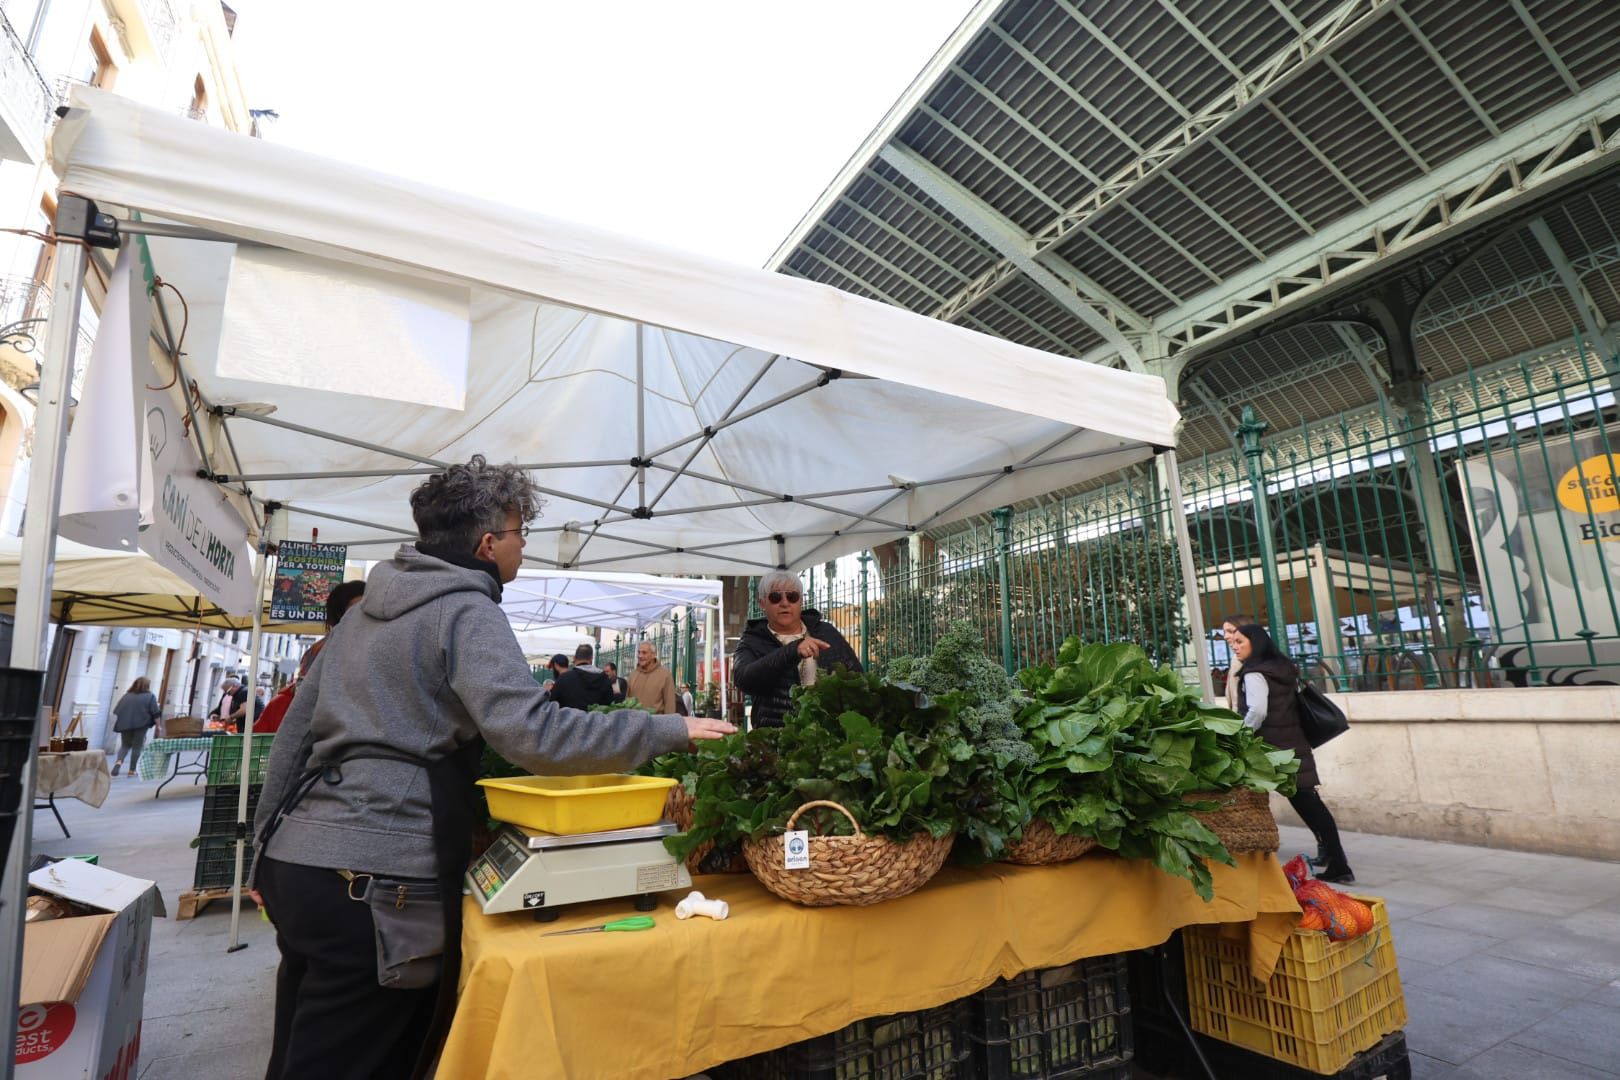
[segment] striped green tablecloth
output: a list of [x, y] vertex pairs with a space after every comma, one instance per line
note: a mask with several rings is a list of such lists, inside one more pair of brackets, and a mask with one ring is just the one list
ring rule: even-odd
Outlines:
[[137, 765], [139, 779], [148, 780], [161, 778], [169, 774], [169, 759], [171, 755], [186, 753], [207, 753], [213, 746], [213, 736], [161, 738], [148, 742]]

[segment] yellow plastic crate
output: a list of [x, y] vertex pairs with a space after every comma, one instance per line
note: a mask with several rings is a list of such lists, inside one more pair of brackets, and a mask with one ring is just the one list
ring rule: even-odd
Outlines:
[[1356, 1054], [1375, 1046], [1386, 1034], [1403, 1029], [1407, 1018], [1387, 912], [1380, 898], [1356, 896], [1372, 907], [1376, 926], [1366, 936], [1343, 942], [1331, 942], [1325, 932], [1295, 930], [1286, 941], [1270, 982], [1259, 982], [1249, 973], [1247, 942], [1223, 937], [1215, 926], [1188, 927], [1184, 936], [1190, 1021], [1196, 1031], [1314, 1072], [1332, 1075], [1346, 1066]]
[[612, 774], [563, 777], [526, 777], [479, 780], [485, 791], [491, 818], [555, 834], [578, 834], [644, 826], [660, 821], [668, 791], [677, 781], [668, 778]]

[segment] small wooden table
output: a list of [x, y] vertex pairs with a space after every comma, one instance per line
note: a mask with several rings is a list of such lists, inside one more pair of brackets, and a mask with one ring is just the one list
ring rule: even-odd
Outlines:
[[39, 753], [35, 779], [35, 810], [50, 809], [65, 837], [72, 837], [55, 804], [56, 795], [78, 799], [94, 807], [102, 806], [110, 789], [110, 774], [105, 753], [99, 749], [57, 753], [43, 752]]

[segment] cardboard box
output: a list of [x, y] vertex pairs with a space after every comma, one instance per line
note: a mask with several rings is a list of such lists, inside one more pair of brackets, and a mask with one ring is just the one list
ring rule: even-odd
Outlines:
[[152, 919], [165, 913], [156, 884], [75, 859], [45, 865], [28, 876], [32, 890], [72, 904], [74, 915], [25, 925], [19, 1017], [15, 1044], [16, 1076], [21, 1080], [83, 1080], [130, 1080], [137, 1075], [141, 1024]]

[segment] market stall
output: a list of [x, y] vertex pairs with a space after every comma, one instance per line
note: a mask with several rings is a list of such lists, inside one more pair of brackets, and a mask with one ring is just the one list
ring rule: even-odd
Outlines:
[[[239, 138], [90, 91], [80, 90], [53, 143], [65, 187], [95, 200], [117, 230], [126, 276], [133, 258], [189, 301], [183, 329], [171, 298], [153, 293], [150, 355], [131, 357], [131, 386], [146, 385], [147, 415], [167, 418], [153, 455], [184, 445], [199, 465], [163, 474], [162, 482], [237, 511], [234, 534], [217, 522], [219, 566], [242, 573], [235, 551], [324, 528], [330, 541], [381, 551], [412, 535], [407, 495], [422, 475], [481, 451], [536, 471], [549, 502], [525, 557], [535, 567], [738, 574], [808, 566], [1157, 458], [1167, 485], [1188, 597], [1196, 596], [1173, 449], [1180, 420], [1160, 380], [1040, 352], [801, 280], [697, 258]], [[766, 899], [739, 876], [737, 929], [778, 920], [812, 944], [841, 926], [886, 925], [909, 910], [991, 904], [1008, 929], [990, 957], [915, 981], [916, 1001], [1052, 959], [1147, 942], [1182, 920], [1257, 920], [1262, 942], [1290, 917], [1268, 856], [1196, 881], [1211, 901], [1144, 862], [1091, 858], [1064, 869], [955, 871], [892, 906], [808, 912]], [[1052, 902], [1054, 881], [1120, 873], [1117, 894], [1160, 912], [1163, 923], [1122, 921], [1112, 892], [1101, 889], [1091, 919]], [[50, 548], [34, 537], [19, 590], [17, 654], [27, 660], [50, 584]], [[831, 974], [828, 993], [870, 1010], [852, 983], [866, 980], [880, 939], [858, 929], [827, 959], [856, 965]], [[468, 939], [486, 965], [534, 926], [488, 924], [479, 914]], [[71, 312], [86, 254], [64, 247], [58, 265], [59, 312]], [[55, 388], [74, 362], [70, 335], [53, 336], [44, 382]], [[60, 398], [42, 412], [42, 444], [60, 438]], [[1208, 674], [1196, 602], [1189, 613], [1206, 693]], [[541, 998], [552, 977], [530, 967], [521, 989]], [[489, 1007], [470, 984], [463, 1025]], [[791, 990], [791, 973], [779, 971], [760, 1002]], [[670, 936], [636, 935], [637, 947], [662, 952]], [[824, 1031], [837, 1020], [831, 1013], [794, 1025]], [[690, 1051], [709, 1062], [722, 1043]], [[34, 477], [49, 486], [50, 458]]]

